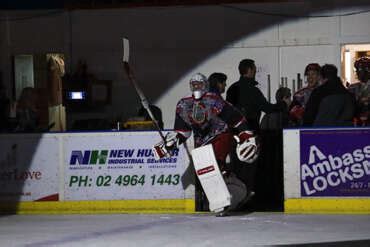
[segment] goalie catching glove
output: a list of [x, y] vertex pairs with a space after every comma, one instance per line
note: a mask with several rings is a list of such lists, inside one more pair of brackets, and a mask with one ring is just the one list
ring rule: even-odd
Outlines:
[[244, 131], [238, 134], [238, 136], [234, 136], [234, 138], [237, 142], [236, 152], [239, 159], [240, 160], [249, 164], [254, 162], [258, 157], [259, 149], [258, 151], [258, 146], [256, 142], [256, 138], [251, 131]]
[[154, 144], [153, 150], [154, 156], [156, 160], [158, 160], [164, 157], [171, 157], [174, 150], [178, 147], [180, 140], [177, 133], [175, 132], [168, 132], [163, 140], [155, 145]]

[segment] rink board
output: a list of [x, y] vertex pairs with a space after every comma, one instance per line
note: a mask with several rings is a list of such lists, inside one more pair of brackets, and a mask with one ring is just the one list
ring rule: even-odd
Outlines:
[[19, 202], [15, 205], [9, 204], [0, 204], [0, 211], [4, 214], [8, 213], [27, 214], [111, 214], [122, 213], [129, 214], [146, 213], [150, 214], [157, 213], [195, 213], [195, 200], [191, 199], [164, 199], [160, 200], [117, 200], [95, 201], [54, 201], [32, 202]]
[[284, 130], [284, 199], [285, 197], [284, 208], [285, 212], [290, 213], [329, 213], [370, 214], [370, 128], [339, 128], [337, 129], [294, 129]]
[[132, 132], [104, 132], [70, 133], [26, 134], [19, 135], [9, 134], [0, 136], [0, 166], [0, 212], [33, 213], [117, 213], [144, 212], [175, 213], [194, 212], [195, 208], [194, 191], [194, 176], [188, 172], [189, 158], [183, 145], [171, 158], [162, 159], [158, 162], [154, 160], [151, 147], [160, 140], [158, 133], [150, 131], [136, 131]]

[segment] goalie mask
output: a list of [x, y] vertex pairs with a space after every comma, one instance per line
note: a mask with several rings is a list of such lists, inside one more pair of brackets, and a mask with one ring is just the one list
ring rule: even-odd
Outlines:
[[195, 99], [200, 99], [208, 90], [208, 83], [207, 79], [203, 74], [199, 73], [198, 73], [194, 75], [193, 75], [190, 80], [190, 87], [192, 94], [193, 95]]

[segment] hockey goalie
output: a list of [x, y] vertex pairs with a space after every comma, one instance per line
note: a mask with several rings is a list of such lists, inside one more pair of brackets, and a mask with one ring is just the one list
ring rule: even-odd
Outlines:
[[258, 146], [256, 143], [256, 138], [253, 133], [249, 128], [245, 118], [229, 103], [216, 94], [208, 91], [208, 83], [207, 79], [203, 74], [197, 73], [190, 78], [190, 87], [192, 94], [179, 100], [176, 107], [176, 114], [174, 128], [175, 132], [168, 132], [163, 141], [153, 147], [154, 154], [157, 159], [171, 156], [172, 151], [175, 149], [193, 134], [195, 148], [191, 152], [195, 170], [205, 194], [209, 202], [209, 207], [210, 211], [220, 214], [234, 210], [245, 200], [248, 194], [246, 186], [232, 173], [227, 165], [226, 160], [227, 155], [232, 151], [234, 138], [237, 141], [236, 152], [239, 159], [247, 164], [255, 161], [258, 156]]

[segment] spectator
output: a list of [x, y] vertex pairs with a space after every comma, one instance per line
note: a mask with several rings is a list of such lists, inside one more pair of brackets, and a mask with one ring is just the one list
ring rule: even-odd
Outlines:
[[365, 126], [370, 125], [370, 106], [369, 108], [370, 102], [370, 57], [360, 57], [354, 64], [359, 82], [351, 85], [348, 90], [353, 93], [355, 97], [356, 101], [356, 114], [355, 112], [356, 117], [355, 119], [356, 125]]
[[346, 90], [337, 74], [337, 69], [335, 65], [327, 64], [321, 68], [321, 76], [324, 84], [314, 89], [307, 103], [305, 112], [303, 118], [303, 122], [304, 126], [351, 126], [354, 115], [355, 105], [354, 97]]
[[226, 74], [217, 72], [211, 74], [208, 79], [209, 82], [210, 92], [216, 93], [221, 96], [225, 91], [227, 77]]
[[15, 106], [16, 108], [16, 112], [17, 126], [15, 130], [17, 132], [36, 132], [40, 131], [39, 124], [39, 120], [38, 111], [36, 103], [37, 97], [35, 89], [31, 87], [25, 87], [22, 91], [18, 101]]
[[240, 62], [238, 67], [240, 75], [240, 79], [236, 82], [231, 85], [227, 92], [226, 100], [231, 103], [241, 111], [246, 118], [248, 123], [251, 127], [251, 129], [258, 132], [259, 128], [259, 122], [262, 111], [266, 113], [270, 113], [276, 111], [280, 111], [287, 107], [285, 103], [274, 104], [270, 104], [266, 99], [262, 93], [257, 86], [259, 84], [255, 79], [256, 72], [256, 68], [254, 60], [249, 59], [245, 59]]
[[[261, 122], [261, 129], [264, 130], [280, 130], [289, 125], [289, 115], [288, 110], [289, 104], [283, 111], [279, 112], [274, 112], [264, 115]], [[276, 91], [275, 98], [277, 103], [285, 102], [287, 103], [292, 100], [291, 99], [291, 91], [289, 88], [285, 87], [281, 87]]]
[[308, 100], [312, 92], [315, 88], [319, 86], [320, 76], [320, 72], [321, 68], [319, 64], [315, 63], [311, 63], [306, 66], [304, 73], [306, 80], [307, 86], [297, 91], [293, 96], [293, 101], [290, 107], [291, 108], [290, 112], [290, 116], [292, 120], [297, 124], [295, 125], [302, 125], [304, 111]]
[[73, 81], [75, 81], [77, 83], [85, 84], [92, 83], [90, 82], [96, 80], [95, 76], [89, 72], [87, 62], [81, 59], [79, 59], [77, 65], [75, 73], [73, 75]]

